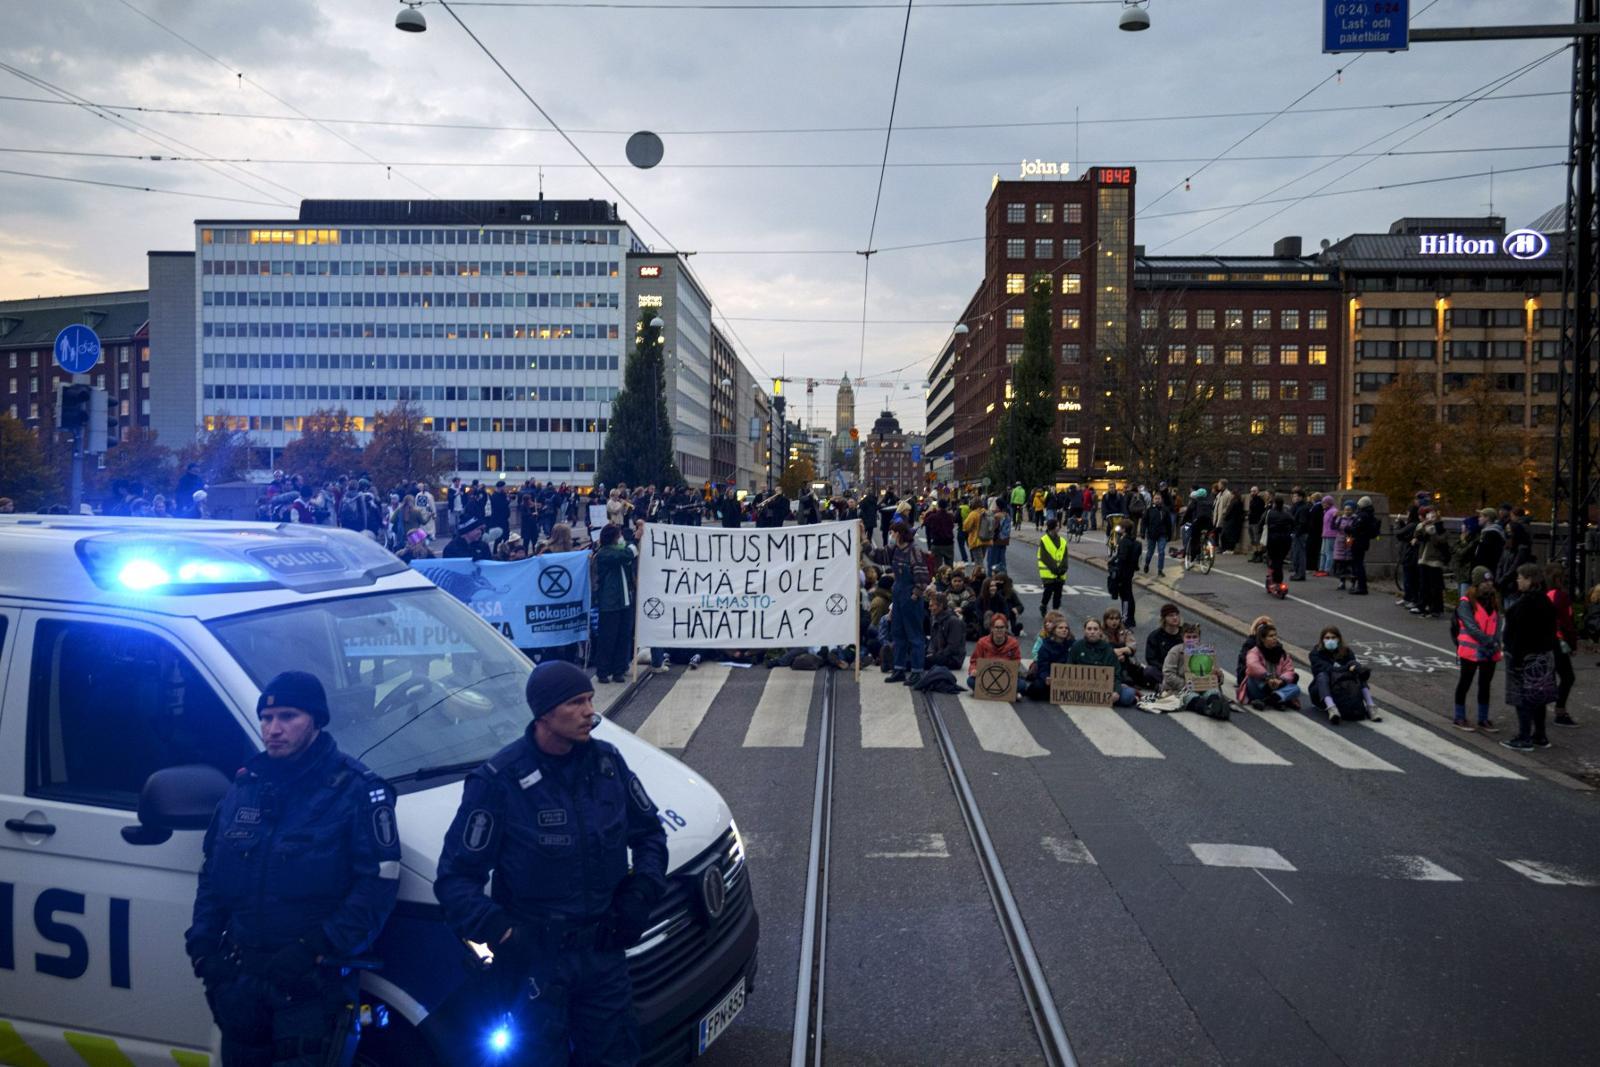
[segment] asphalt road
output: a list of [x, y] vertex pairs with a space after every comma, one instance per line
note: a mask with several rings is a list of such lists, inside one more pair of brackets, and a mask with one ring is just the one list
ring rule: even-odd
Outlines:
[[[1595, 834], [1597, 794], [1564, 787], [1464, 737], [1393, 714], [1382, 724], [1337, 727], [1294, 713], [1240, 713], [1224, 725], [1190, 715], [994, 704], [938, 697], [1080, 1063], [1548, 1063], [1592, 1060], [1592, 1018], [1600, 992], [1600, 835]], [[871, 671], [837, 677], [838, 738], [823, 1030], [825, 1061], [838, 1064], [1033, 1063], [1041, 1060], [964, 825], [922, 712]], [[707, 1056], [708, 1063], [777, 1063], [789, 1054], [823, 674], [710, 667], [653, 677], [617, 719], [647, 737], [671, 737], [674, 751], [724, 793], [746, 835], [763, 932], [761, 980], [741, 1018]], [[1184, 586], [1250, 618], [1264, 605], [1299, 642], [1320, 623], [1322, 607], [1274, 601], [1224, 570]], [[1066, 607], [1079, 619], [1106, 607], [1101, 573], [1079, 563]], [[1447, 679], [1396, 669], [1416, 700], [1448, 698]], [[1034, 575], [1031, 547], [1014, 543], [1009, 563], [1020, 581]], [[1227, 666], [1233, 647], [1208, 627]]]

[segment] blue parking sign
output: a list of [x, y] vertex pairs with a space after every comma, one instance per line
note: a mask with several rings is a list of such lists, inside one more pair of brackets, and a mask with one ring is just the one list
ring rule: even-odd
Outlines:
[[1324, 31], [1323, 52], [1330, 53], [1409, 50], [1409, 0], [1324, 0]]
[[84, 374], [93, 368], [101, 359], [101, 342], [94, 330], [85, 325], [73, 324], [61, 330], [54, 341], [54, 362], [69, 374]]

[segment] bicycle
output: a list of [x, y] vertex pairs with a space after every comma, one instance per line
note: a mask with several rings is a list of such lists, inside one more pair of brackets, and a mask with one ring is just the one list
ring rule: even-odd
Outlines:
[[1217, 552], [1216, 531], [1207, 531], [1203, 538], [1199, 552], [1191, 553], [1187, 551], [1191, 528], [1189, 524], [1184, 525], [1184, 543], [1186, 547], [1183, 557], [1183, 567], [1186, 572], [1196, 568], [1203, 574], [1209, 574], [1215, 563]]
[[1068, 517], [1067, 527], [1068, 537], [1075, 542], [1081, 542], [1087, 530], [1087, 521], [1081, 514]]

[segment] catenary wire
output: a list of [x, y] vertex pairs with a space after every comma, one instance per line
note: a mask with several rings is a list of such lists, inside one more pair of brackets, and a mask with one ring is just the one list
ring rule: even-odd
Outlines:
[[867, 326], [871, 257], [875, 252], [874, 245], [876, 226], [878, 220], [886, 174], [895, 117], [909, 33], [909, 27], [914, 0], [907, 0], [888, 120], [884, 133], [884, 143], [868, 238], [863, 255], [863, 286], [860, 347], [858, 362], [858, 373], [863, 373]]
[[263, 206], [278, 207], [285, 206], [279, 201], [254, 200], [244, 198], [144, 186], [108, 181], [8, 169], [0, 169], [0, 174], [44, 180], [176, 196]]

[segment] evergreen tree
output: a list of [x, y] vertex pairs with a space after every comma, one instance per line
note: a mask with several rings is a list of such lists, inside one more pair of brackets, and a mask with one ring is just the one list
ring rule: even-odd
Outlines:
[[647, 308], [640, 315], [636, 346], [626, 361], [623, 387], [613, 402], [603, 455], [597, 469], [596, 480], [610, 486], [625, 484], [632, 486], [654, 485], [664, 487], [680, 485], [683, 480], [675, 464], [671, 421], [668, 408], [661, 330], [650, 325], [654, 312]]
[[1048, 275], [1035, 281], [1026, 315], [1023, 352], [1011, 373], [1013, 397], [997, 423], [993, 447], [985, 473], [992, 485], [1008, 487], [1020, 483], [1029, 488], [1054, 484], [1060, 465], [1060, 449], [1055, 431], [1057, 423], [1055, 363], [1053, 351], [1052, 282]]

